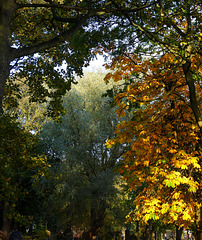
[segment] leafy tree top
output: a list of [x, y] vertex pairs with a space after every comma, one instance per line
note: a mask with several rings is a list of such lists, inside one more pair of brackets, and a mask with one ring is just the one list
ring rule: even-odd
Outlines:
[[[153, 4], [140, 3], [133, 6], [123, 6], [119, 9], [113, 2], [107, 1], [80, 1], [32, 0], [17, 0], [3, 0], [0, 4], [2, 15], [0, 23], [1, 27], [1, 50], [0, 48], [1, 60], [0, 65], [3, 70], [0, 77], [0, 93], [1, 103], [4, 93], [4, 86], [9, 73], [13, 79], [18, 78], [26, 78], [26, 81], [29, 86], [32, 101], [45, 101], [50, 97], [50, 110], [57, 108], [58, 112], [62, 111], [61, 97], [70, 88], [74, 73], [81, 75], [83, 65], [88, 64], [89, 60], [95, 54], [91, 50], [97, 48], [101, 42], [109, 43], [110, 36], [106, 36], [110, 32], [108, 28], [107, 19], [111, 20], [112, 16], [118, 17], [119, 13], [123, 9], [129, 13], [139, 11]], [[66, 64], [65, 70], [58, 69], [64, 64]], [[106, 24], [105, 31], [100, 28]], [[54, 114], [58, 114], [57, 110]]]
[[[61, 106], [61, 95], [65, 94], [66, 90], [70, 89], [74, 74], [82, 75], [82, 66], [88, 63], [101, 46], [112, 54], [117, 56], [126, 51], [134, 51], [144, 54], [149, 51], [155, 53], [169, 50], [186, 62], [193, 53], [199, 51], [200, 39], [200, 26], [201, 18], [199, 1], [195, 0], [171, 1], [156, 0], [144, 1], [140, 0], [136, 1], [132, 0], [121, 1], [117, 0], [109, 1], [70, 0], [66, 1], [48, 0], [3, 0], [1, 3], [2, 14], [1, 27], [1, 61], [0, 65], [3, 70], [1, 74], [0, 97], [2, 100], [4, 94], [3, 89], [6, 79], [11, 74], [12, 78], [21, 77], [25, 77], [30, 89], [30, 93], [32, 101], [45, 101], [50, 98], [50, 110], [56, 117], [63, 110]], [[58, 70], [64, 64], [66, 64], [64, 70]], [[58, 109], [53, 113], [51, 110]]]
[[[178, 65], [176, 57], [172, 54], [167, 54], [156, 60], [147, 60], [137, 63], [137, 57], [132, 59], [126, 56], [120, 57], [114, 63], [118, 68], [110, 73], [106, 78], [112, 77], [115, 81], [123, 77], [129, 81], [128, 86], [122, 91], [115, 96], [114, 100], [119, 107], [117, 111], [118, 116], [122, 116], [128, 111], [133, 112], [133, 117], [128, 121], [123, 121], [117, 125], [116, 133], [116, 137], [108, 141], [107, 145], [110, 147], [118, 143], [127, 146], [122, 158], [119, 171], [124, 177], [130, 185], [131, 189], [137, 191], [137, 196], [135, 199], [136, 207], [134, 211], [129, 215], [129, 219], [139, 219], [146, 222], [151, 219], [156, 220], [160, 219], [167, 223], [174, 223], [180, 226], [188, 226], [195, 220], [196, 214], [196, 208], [200, 208], [201, 204], [201, 139], [200, 126], [196, 121], [190, 100], [190, 93], [183, 70], [183, 67]], [[191, 68], [192, 72], [198, 72], [200, 68], [200, 56], [195, 54]], [[200, 82], [195, 81], [195, 92], [198, 103], [201, 99], [201, 89]], [[201, 106], [199, 108], [201, 112]]]

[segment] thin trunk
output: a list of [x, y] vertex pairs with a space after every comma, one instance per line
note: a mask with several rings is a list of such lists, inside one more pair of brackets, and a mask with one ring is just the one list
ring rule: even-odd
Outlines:
[[196, 91], [193, 76], [192, 78], [191, 67], [191, 62], [187, 61], [183, 66], [183, 70], [185, 75], [186, 81], [188, 85], [189, 89], [189, 96], [191, 105], [196, 121], [196, 122], [200, 129], [201, 135], [202, 133], [202, 116], [199, 108], [199, 104], [197, 100], [196, 93]]
[[[183, 66], [183, 69], [185, 76], [189, 89], [189, 96], [191, 105], [195, 118], [196, 122], [199, 127], [200, 131], [200, 138], [198, 146], [199, 150], [202, 151], [202, 115], [199, 108], [199, 104], [197, 100], [195, 85], [194, 80], [192, 76], [191, 69], [191, 62], [187, 61]], [[196, 235], [196, 240], [202, 240], [202, 206], [199, 211], [199, 215], [200, 221], [199, 219]], [[199, 194], [200, 195], [201, 195], [200, 191]]]
[[98, 235], [99, 229], [101, 229], [103, 227], [105, 216], [106, 208], [106, 204], [105, 200], [101, 199], [96, 199], [98, 194], [96, 190], [94, 190], [90, 193], [92, 194], [91, 207], [91, 218], [90, 220], [91, 224], [89, 232], [89, 236], [91, 240], [92, 239], [96, 236]]
[[125, 231], [125, 240], [129, 240], [130, 236], [130, 232], [127, 228]]
[[181, 240], [182, 232], [183, 232], [183, 228], [181, 228], [179, 229], [176, 225], [176, 240]]
[[150, 219], [149, 224], [148, 223], [145, 227], [145, 232], [144, 230], [143, 235], [142, 240], [150, 240], [151, 228], [152, 221]]
[[202, 240], [202, 207], [200, 207], [198, 217], [197, 227], [196, 232], [196, 240]]
[[9, 236], [11, 221], [8, 217], [8, 208], [9, 207], [5, 206], [3, 208], [3, 222], [2, 231], [5, 237], [7, 238]]

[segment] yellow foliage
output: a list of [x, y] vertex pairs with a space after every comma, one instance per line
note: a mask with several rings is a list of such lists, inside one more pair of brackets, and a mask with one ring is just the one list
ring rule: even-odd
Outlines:
[[[108, 77], [114, 77], [114, 79], [119, 79], [126, 75], [130, 80], [130, 72], [141, 73], [141, 80], [130, 84], [126, 89], [115, 97], [115, 101], [118, 107], [117, 114], [123, 117], [128, 106], [126, 102], [136, 102], [142, 107], [135, 109], [132, 115], [135, 117], [126, 121], [118, 125], [116, 131], [116, 136], [113, 140], [113, 145], [117, 143], [127, 144], [127, 149], [123, 156], [122, 165], [126, 164], [123, 173], [125, 178], [130, 184], [131, 188], [135, 190], [136, 187], [146, 183], [143, 189], [135, 199], [136, 208], [133, 214], [137, 219], [141, 219], [146, 222], [151, 219], [161, 219], [166, 223], [174, 223], [177, 221], [179, 225], [188, 226], [195, 218], [195, 209], [200, 203], [202, 185], [200, 182], [202, 171], [201, 151], [199, 147], [200, 136], [200, 132], [194, 116], [193, 111], [190, 107], [189, 95], [189, 91], [182, 67], [179, 60], [173, 54], [166, 54], [154, 61], [144, 61], [135, 66], [132, 60], [126, 57], [120, 57], [117, 61], [120, 70], [108, 75]], [[191, 67], [193, 72], [199, 71], [199, 56], [194, 56]], [[197, 80], [195, 84], [198, 99], [202, 98], [202, 93]], [[134, 66], [129, 68], [130, 64]], [[116, 74], [120, 74], [119, 78]]]

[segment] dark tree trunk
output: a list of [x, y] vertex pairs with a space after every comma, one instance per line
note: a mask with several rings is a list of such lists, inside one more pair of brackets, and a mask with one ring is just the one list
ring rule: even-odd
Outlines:
[[176, 240], [181, 240], [182, 232], [183, 232], [183, 228], [181, 228], [179, 229], [176, 225]]
[[198, 219], [196, 233], [196, 240], [202, 240], [202, 206], [199, 210]]
[[[1, 0], [0, 3], [0, 117], [2, 114], [2, 105], [4, 93], [4, 86], [7, 78], [8, 78], [10, 70], [10, 63], [12, 58], [11, 56], [12, 54], [11, 49], [9, 45], [10, 39], [10, 31], [11, 21], [13, 14], [16, 10], [16, 5], [14, 1], [15, 0]], [[4, 205], [3, 207], [2, 222], [2, 231], [4, 236], [8, 238], [8, 233], [9, 235], [11, 221], [8, 217], [8, 207]]]
[[183, 70], [185, 75], [186, 81], [188, 85], [189, 89], [189, 97], [191, 105], [195, 118], [196, 122], [198, 125], [200, 129], [201, 135], [202, 133], [202, 116], [199, 108], [199, 104], [197, 100], [196, 91], [193, 76], [192, 78], [191, 67], [191, 62], [187, 61], [183, 66]]
[[130, 236], [130, 232], [127, 228], [127, 230], [125, 230], [125, 240], [129, 240]]
[[145, 226], [145, 230], [143, 234], [142, 240], [150, 240], [151, 228], [152, 221], [150, 220], [148, 225]]
[[5, 206], [3, 208], [3, 222], [2, 231], [5, 237], [7, 238], [9, 235], [11, 223], [11, 219], [8, 218], [8, 208], [9, 207]]
[[[200, 131], [200, 137], [198, 145], [199, 150], [202, 151], [202, 115], [199, 107], [200, 103], [198, 102], [196, 92], [195, 85], [191, 70], [191, 62], [187, 61], [183, 66], [183, 69], [185, 76], [189, 89], [189, 96], [191, 105], [195, 118], [197, 124], [198, 124]], [[199, 215], [198, 219], [200, 219], [197, 226], [196, 235], [196, 240], [202, 240], [202, 206], [199, 210]], [[201, 192], [198, 192], [199, 197], [201, 196]]]
[[0, 115], [2, 112], [2, 104], [4, 93], [4, 87], [6, 80], [9, 75], [10, 69], [10, 63], [12, 58], [11, 55], [12, 55], [10, 45], [9, 47], [10, 37], [10, 31], [11, 21], [14, 11], [15, 13], [16, 7], [15, 2], [12, 0], [1, 0], [0, 3]]

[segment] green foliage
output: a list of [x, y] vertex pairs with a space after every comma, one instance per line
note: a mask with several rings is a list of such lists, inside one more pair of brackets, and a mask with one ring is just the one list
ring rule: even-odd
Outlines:
[[26, 83], [26, 79], [18, 79], [11, 81], [11, 79], [8, 79], [9, 84], [7, 85], [6, 86], [5, 90], [6, 96], [4, 99], [4, 109], [8, 114], [14, 118], [16, 118], [18, 122], [22, 125], [25, 130], [30, 132], [33, 134], [37, 135], [40, 131], [41, 130], [43, 125], [47, 119], [47, 110], [48, 104], [46, 103], [32, 102], [30, 98], [30, 95], [29, 88]]
[[78, 229], [95, 234], [106, 234], [107, 229], [113, 224], [119, 230], [124, 223], [125, 215], [125, 206], [120, 202], [123, 200], [124, 189], [121, 185], [122, 181], [119, 175], [115, 174], [114, 170], [121, 149], [112, 150], [105, 147], [106, 139], [114, 134], [114, 127], [117, 120], [110, 106], [109, 99], [102, 98], [102, 94], [108, 88], [101, 79], [105, 76], [100, 74], [87, 73], [83, 79], [79, 79], [78, 84], [64, 97], [64, 103], [66, 114], [62, 119], [62, 123], [56, 123], [49, 121], [45, 124], [41, 136], [42, 140], [41, 145], [45, 150], [48, 155], [49, 161], [56, 161], [52, 165], [52, 172], [51, 176], [55, 176], [55, 182], [41, 182], [39, 188], [43, 192], [49, 191], [48, 199], [43, 203], [45, 215], [50, 227], [50, 228], [65, 231], [67, 225], [71, 229]]
[[[194, 92], [196, 80], [201, 87], [200, 78], [201, 74], [200, 61], [193, 60], [197, 54], [201, 55], [200, 47], [201, 41], [201, 8], [198, 0], [166, 1], [141, 0], [123, 1], [116, 0], [112, 1], [85, 0], [79, 1], [54, 0], [50, 1], [34, 0], [2, 0], [0, 6], [3, 14], [0, 29], [1, 54], [0, 63], [1, 72], [0, 83], [0, 102], [3, 95], [3, 86], [10, 70], [10, 77], [5, 87], [5, 91], [7, 103], [16, 106], [21, 96], [21, 90], [15, 82], [21, 78], [27, 84], [30, 102], [48, 103], [47, 112], [56, 120], [62, 120], [57, 116], [64, 115], [66, 109], [69, 114], [63, 118], [63, 125], [56, 125], [50, 122], [46, 126], [49, 136], [43, 136], [47, 155], [49, 155], [50, 161], [56, 160], [61, 169], [61, 173], [53, 169], [54, 176], [58, 180], [57, 184], [53, 181], [57, 188], [57, 193], [62, 191], [64, 184], [58, 176], [66, 171], [70, 174], [73, 170], [80, 176], [84, 177], [83, 184], [88, 186], [90, 175], [100, 172], [105, 173], [114, 166], [120, 151], [119, 145], [115, 150], [105, 148], [104, 143], [107, 137], [113, 136], [114, 125], [118, 122], [105, 107], [106, 102], [99, 101], [91, 91], [81, 96], [76, 90], [70, 95], [68, 101], [62, 104], [62, 97], [75, 81], [75, 75], [82, 76], [82, 66], [87, 65], [96, 52], [106, 52], [114, 59], [127, 55], [137, 66], [148, 55], [154, 58], [158, 58], [166, 53], [172, 54], [179, 67], [181, 67], [186, 79], [187, 87], [190, 92], [190, 103], [197, 124], [201, 130], [201, 114], [200, 104], [201, 100]], [[20, 153], [26, 150], [20, 145], [19, 151], [15, 150], [16, 143], [10, 145], [5, 142], [9, 148], [13, 147], [14, 155], [21, 160]], [[132, 77], [141, 82], [141, 73], [131, 73]], [[14, 159], [2, 150], [2, 159]], [[129, 105], [129, 110], [139, 107], [139, 104]], [[113, 60], [110, 65], [113, 71], [117, 71]], [[116, 75], [118, 79], [126, 78], [122, 73]], [[88, 104], [85, 100], [92, 97], [92, 103]], [[100, 106], [104, 106], [104, 111], [97, 111]], [[23, 119], [30, 119], [31, 115], [24, 117], [22, 112]], [[45, 121], [38, 116], [36, 121]], [[39, 129], [41, 126], [35, 126], [32, 130]], [[59, 199], [60, 194], [56, 195], [55, 199]], [[98, 181], [102, 182], [103, 178], [101, 176]], [[107, 91], [111, 97], [113, 92]], [[132, 58], [138, 53], [138, 58]], [[67, 166], [60, 165], [61, 161]], [[175, 73], [175, 66], [171, 71]], [[52, 191], [49, 185], [48, 192]], [[129, 63], [124, 68], [130, 67]], [[13, 97], [13, 89], [16, 95]], [[168, 181], [168, 186], [172, 187]], [[43, 179], [42, 183], [47, 182]]]
[[[74, 74], [82, 76], [82, 67], [88, 64], [90, 59], [95, 56], [95, 52], [101, 52], [105, 51], [113, 57], [118, 56], [127, 52], [136, 53], [141, 57], [148, 53], [155, 56], [163, 52], [168, 50], [185, 60], [200, 46], [200, 24], [201, 20], [199, 3], [198, 0], [190, 1], [185, 0], [179, 1], [167, 1], [156, 2], [152, 0], [144, 2], [139, 0], [137, 1], [90, 1], [86, 0], [78, 1], [43, 1], [39, 0], [25, 1], [4, 0], [2, 3], [2, 11], [7, 13], [4, 20], [1, 24], [2, 34], [2, 49], [1, 54], [3, 55], [5, 48], [5, 55], [8, 60], [1, 63], [4, 69], [9, 68], [9, 63], [12, 71], [10, 75], [12, 79], [21, 78], [25, 78], [29, 87], [30, 97], [31, 101], [36, 101], [43, 102], [49, 100], [50, 107], [48, 109], [49, 114], [55, 118], [65, 110], [62, 107], [62, 97], [71, 87], [71, 85], [74, 81]], [[3, 86], [8, 75], [1, 79]], [[64, 67], [62, 71], [60, 67]]]
[[39, 175], [45, 175], [47, 170], [47, 165], [46, 158], [42, 156], [38, 156], [34, 150], [36, 143], [38, 139], [30, 133], [24, 130], [15, 120], [8, 116], [4, 115], [0, 117], [0, 136], [1, 140], [0, 153], [0, 158], [1, 164], [0, 168], [1, 172], [0, 183], [0, 188], [1, 194], [0, 199], [1, 207], [2, 209], [7, 208], [7, 213], [6, 217], [15, 221], [23, 225], [29, 224], [31, 219], [29, 216], [31, 211], [26, 212], [26, 201], [30, 200], [31, 189], [32, 183]]
[[29, 234], [27, 235], [23, 235], [23, 239], [28, 240], [41, 240], [48, 239], [51, 235], [50, 231], [45, 228], [46, 227], [41, 226], [37, 226], [37, 228], [32, 230], [31, 235]]

